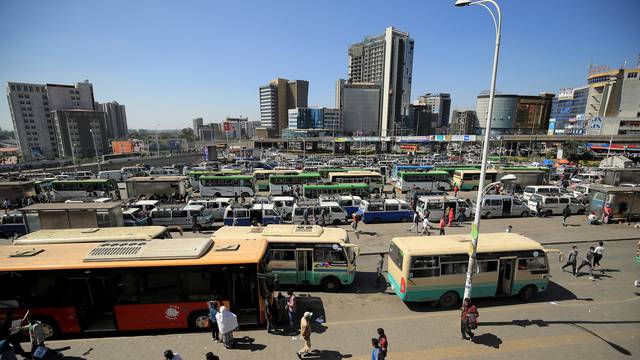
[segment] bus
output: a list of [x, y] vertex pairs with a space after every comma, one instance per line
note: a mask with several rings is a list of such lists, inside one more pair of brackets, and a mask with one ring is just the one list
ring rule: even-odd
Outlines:
[[450, 165], [446, 166], [436, 167], [432, 170], [439, 171], [444, 171], [448, 172], [450, 176], [453, 176], [455, 171], [460, 170], [480, 170], [480, 165]]
[[31, 245], [52, 244], [75, 243], [117, 241], [118, 240], [127, 241], [142, 240], [163, 239], [172, 238], [169, 227], [161, 226], [138, 226], [136, 227], [117, 227], [95, 228], [52, 229], [35, 231], [20, 237], [13, 241], [13, 245]]
[[224, 227], [215, 232], [212, 238], [217, 244], [218, 239], [239, 239], [243, 240], [266, 239], [268, 244], [265, 260], [266, 275], [278, 276], [279, 285], [304, 285], [321, 286], [325, 292], [336, 292], [343, 286], [348, 286], [354, 282], [356, 271], [356, 258], [359, 251], [357, 246], [350, 243], [346, 231], [340, 228], [328, 228], [315, 225], [311, 226], [293, 225], [268, 225], [264, 227]]
[[328, 184], [306, 185], [303, 186], [303, 194], [305, 198], [316, 199], [321, 195], [353, 195], [363, 197], [369, 197], [370, 194], [369, 189], [369, 185], [362, 183], [348, 183], [346, 184]]
[[413, 165], [402, 165], [394, 164], [392, 170], [391, 174], [391, 178], [393, 181], [397, 181], [400, 172], [425, 172], [429, 171], [433, 169], [433, 166]]
[[263, 264], [267, 243], [264, 239], [245, 241], [218, 239], [214, 244], [209, 238], [183, 238], [179, 239], [156, 239], [145, 241], [111, 241], [100, 243], [47, 244], [35, 246], [29, 245], [0, 245], [0, 280], [4, 284], [2, 310], [11, 310], [20, 318], [28, 312], [31, 319], [41, 321], [46, 337], [102, 331], [121, 331], [175, 329], [206, 329], [208, 322], [208, 301], [213, 299], [230, 308], [237, 316], [240, 324], [258, 324], [264, 322], [263, 299], [267, 286], [258, 275], [264, 271]]
[[205, 175], [200, 177], [199, 181], [200, 183], [200, 195], [203, 196], [228, 197], [237, 195], [246, 197], [254, 195], [254, 190], [252, 182], [252, 175]]
[[329, 182], [342, 184], [345, 183], [366, 183], [369, 187], [369, 193], [374, 193], [379, 194], [382, 192], [384, 184], [383, 176], [379, 172], [369, 171], [350, 171], [352, 170], [344, 172], [335, 172], [329, 173]]
[[521, 188], [533, 185], [548, 185], [550, 182], [550, 169], [545, 167], [521, 166], [501, 166], [496, 169], [498, 173], [497, 177], [498, 179], [508, 174], [512, 174], [516, 176], [516, 180], [512, 181]]
[[414, 172], [406, 172], [402, 171], [398, 175], [395, 185], [396, 191], [399, 191], [403, 193], [413, 189], [428, 189], [444, 191], [448, 191], [451, 189], [450, 180], [450, 175], [445, 171]]
[[54, 201], [58, 201], [76, 198], [96, 198], [111, 197], [111, 193], [117, 189], [116, 185], [114, 181], [110, 179], [91, 179], [87, 180], [56, 180], [51, 182], [51, 195]]
[[315, 172], [302, 172], [298, 174], [288, 175], [269, 175], [269, 191], [271, 195], [286, 195], [287, 192], [292, 192], [295, 190], [302, 190], [302, 185], [309, 184], [314, 184], [320, 182], [321, 178], [319, 173]]
[[298, 174], [302, 172], [301, 170], [291, 169], [256, 169], [253, 173], [253, 181], [254, 187], [256, 191], [269, 191], [269, 179], [270, 175], [294, 175]]
[[201, 176], [205, 175], [209, 175], [213, 176], [217, 175], [219, 176], [234, 175], [241, 175], [241, 170], [230, 170], [224, 169], [226, 170], [193, 170], [188, 172], [187, 174], [189, 181], [190, 186], [195, 190], [199, 190], [199, 184], [200, 186], [199, 180]]
[[[479, 186], [480, 174], [481, 170], [472, 169], [474, 170], [456, 170], [453, 175], [452, 186], [458, 186], [459, 190], [464, 191], [468, 190], [477, 191]], [[497, 178], [497, 171], [488, 169], [487, 168], [485, 176], [485, 185], [495, 182]]]
[[329, 174], [332, 173], [345, 172], [349, 171], [348, 169], [344, 168], [321, 167], [319, 169], [318, 167], [318, 172], [323, 180], [328, 180], [329, 178]]
[[414, 212], [406, 201], [399, 199], [373, 199], [371, 200], [362, 200], [357, 213], [362, 216], [362, 221], [367, 224], [376, 223], [405, 222], [409, 222], [412, 220]]
[[127, 162], [127, 161], [140, 159], [142, 157], [142, 153], [140, 152], [129, 152], [131, 153], [112, 154], [108, 154], [102, 155], [102, 162], [107, 164], [110, 163]]
[[[434, 237], [425, 242], [424, 237], [397, 237], [392, 239], [389, 248], [389, 257], [387, 278], [397, 296], [405, 302], [431, 302], [445, 308], [452, 308], [456, 306], [464, 293], [471, 241], [470, 235], [460, 234]], [[540, 243], [516, 233], [489, 233], [480, 235], [478, 242], [477, 257], [472, 294], [474, 298], [481, 297], [518, 296], [525, 301], [549, 287], [549, 268], [546, 251]]]

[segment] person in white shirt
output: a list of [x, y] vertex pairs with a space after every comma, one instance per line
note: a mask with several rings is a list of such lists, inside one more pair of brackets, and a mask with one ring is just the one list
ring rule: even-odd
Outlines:
[[603, 272], [601, 268], [600, 261], [602, 258], [605, 250], [603, 241], [599, 241], [598, 246], [595, 248], [594, 253], [594, 257], [593, 262], [594, 266], [594, 270], [599, 270]]

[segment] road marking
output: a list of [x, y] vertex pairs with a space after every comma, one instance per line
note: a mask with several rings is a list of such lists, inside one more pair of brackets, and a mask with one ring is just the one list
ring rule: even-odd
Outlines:
[[[324, 323], [325, 326], [347, 325], [369, 323], [376, 323], [382, 321], [398, 321], [442, 317], [459, 316], [458, 310], [451, 310], [453, 311], [426, 313], [428, 314], [417, 314], [393, 317], [382, 318], [378, 317], [365, 319], [338, 321]], [[483, 313], [501, 312], [512, 309], [525, 310], [537, 308], [548, 307], [549, 303], [545, 302], [543, 303], [518, 305], [500, 306], [482, 309]], [[586, 302], [571, 304], [558, 304], [554, 306], [563, 307], [595, 306], [600, 305], [622, 303], [636, 301], [640, 299], [640, 297], [636, 296], [630, 298], [618, 300], [595, 302]]]
[[[579, 332], [574, 334], [509, 340], [503, 341], [496, 338], [496, 344], [497, 348], [489, 346], [482, 346], [466, 341], [460, 345], [446, 347], [432, 348], [425, 350], [421, 350], [402, 352], [391, 352], [387, 358], [388, 359], [418, 360], [429, 359], [469, 358], [470, 354], [475, 358], [482, 356], [488, 356], [488, 357], [511, 352], [517, 352], [522, 353], [526, 351], [537, 350], [548, 348], [574, 346], [579, 344], [594, 343], [594, 336], [583, 332]], [[619, 331], [617, 332], [607, 332], [607, 338], [617, 337], [628, 339], [629, 333], [625, 331]], [[361, 360], [370, 359], [370, 356], [356, 356], [351, 360]]]

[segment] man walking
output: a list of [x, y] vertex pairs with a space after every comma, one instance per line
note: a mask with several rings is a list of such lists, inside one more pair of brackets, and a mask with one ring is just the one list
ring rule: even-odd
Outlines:
[[384, 360], [385, 358], [381, 348], [380, 348], [378, 339], [374, 338], [371, 339], [372, 350], [372, 354], [371, 359], [374, 360]]
[[290, 289], [286, 292], [289, 297], [287, 303], [287, 311], [289, 323], [290, 328], [292, 332], [296, 330], [295, 329], [294, 322], [297, 310], [297, 299], [293, 292], [294, 291]]
[[311, 333], [311, 328], [310, 319], [313, 314], [310, 312], [305, 312], [301, 320], [300, 333], [303, 340], [305, 344], [302, 349], [297, 352], [297, 356], [301, 359], [309, 353], [311, 349], [311, 343], [310, 339]]
[[563, 227], [565, 227], [567, 226], [566, 222], [568, 217], [572, 216], [571, 215], [571, 210], [569, 206], [569, 204], [567, 204], [563, 210], [562, 213], [562, 223]]
[[439, 223], [440, 229], [439, 235], [445, 235], [446, 219], [444, 215], [441, 218]]
[[356, 233], [358, 230], [358, 228], [359, 216], [357, 212], [354, 212], [352, 215], [352, 227]]
[[455, 184], [453, 188], [454, 196], [455, 197], [457, 197], [459, 190], [459, 188], [457, 184]]
[[194, 233], [199, 232], [199, 226], [198, 219], [196, 214], [195, 213], [192, 217], [192, 232]]
[[600, 270], [602, 274], [604, 272], [601, 268], [600, 264], [600, 260], [602, 259], [604, 251], [604, 245], [603, 241], [599, 241], [598, 245], [596, 248], [595, 246], [593, 263], [594, 267], [594, 270]]
[[414, 212], [412, 222], [412, 226], [406, 231], [412, 231], [415, 229], [417, 233], [418, 231], [418, 230], [420, 219], [419, 215], [417, 210], [415, 211]]
[[383, 277], [382, 273], [384, 264], [384, 254], [382, 253], [378, 254], [380, 255], [377, 261], [376, 270], [376, 284], [379, 284], [381, 279]]
[[589, 271], [589, 278], [593, 281], [595, 281], [592, 270], [593, 268], [592, 263], [593, 265], [594, 251], [594, 247], [590, 247], [588, 252], [586, 254], [581, 264], [576, 271], [580, 272], [581, 268], [585, 266], [587, 266]]
[[573, 245], [572, 249], [568, 254], [567, 261], [565, 265], [563, 265], [561, 269], [564, 271], [565, 267], [571, 266], [572, 268], [572, 273], [575, 278], [576, 274], [576, 270], [577, 262], [578, 251], [577, 246]]
[[385, 357], [387, 356], [388, 344], [388, 340], [383, 328], [379, 328], [377, 329], [378, 337], [378, 344], [381, 349], [384, 356]]
[[429, 227], [429, 221], [428, 217], [424, 217], [422, 221], [422, 227], [423, 225], [422, 231], [422, 235], [425, 235], [430, 236]]

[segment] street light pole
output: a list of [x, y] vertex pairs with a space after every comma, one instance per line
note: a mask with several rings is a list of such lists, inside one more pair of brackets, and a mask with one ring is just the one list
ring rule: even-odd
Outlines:
[[[473, 270], [475, 266], [477, 250], [481, 212], [482, 200], [486, 174], [487, 160], [490, 136], [492, 115], [495, 92], [495, 88], [499, 55], [501, 32], [501, 13], [499, 5], [493, 0], [480, 0], [476, 1], [464, 0], [457, 0], [455, 4], [457, 6], [479, 5], [488, 10], [492, 17], [496, 31], [494, 55], [489, 100], [487, 117], [485, 129], [481, 167], [475, 213], [471, 231], [471, 247], [469, 250], [469, 258], [463, 300], [467, 298], [471, 298], [472, 286]], [[489, 3], [493, 5], [497, 13], [497, 19], [491, 8], [484, 3]]]
[[93, 143], [95, 152], [97, 165], [98, 171], [101, 171], [100, 160], [98, 153], [97, 146], [93, 129], [91, 129], [89, 130], [92, 136]]

